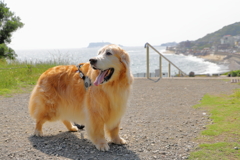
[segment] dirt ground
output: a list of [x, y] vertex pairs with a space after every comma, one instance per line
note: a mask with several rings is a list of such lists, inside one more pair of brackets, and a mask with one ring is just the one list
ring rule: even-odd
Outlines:
[[28, 115], [28, 102], [30, 93], [18, 94], [8, 98], [4, 97], [0, 97], [0, 123], [1, 127], [0, 134], [0, 159], [8, 160], [9, 159], [35, 159], [63, 159], [114, 160], [153, 159], [174, 160], [187, 159], [190, 153], [198, 144], [194, 142], [194, 138], [198, 136], [199, 132], [205, 128], [211, 122], [206, 111], [198, 109], [194, 109], [192, 106], [199, 103], [204, 94], [231, 94], [236, 88], [240, 88], [238, 84], [232, 83], [228, 80], [210, 79], [162, 79], [157, 82], [140, 78], [135, 80], [127, 111], [122, 120], [120, 135], [127, 140], [127, 144], [122, 146], [118, 145], [110, 144], [110, 150], [107, 152], [98, 151], [92, 143], [87, 138], [87, 133], [83, 130], [76, 132], [68, 132], [64, 125], [60, 122], [46, 123], [43, 128], [44, 137], [37, 137], [33, 136], [35, 121]]

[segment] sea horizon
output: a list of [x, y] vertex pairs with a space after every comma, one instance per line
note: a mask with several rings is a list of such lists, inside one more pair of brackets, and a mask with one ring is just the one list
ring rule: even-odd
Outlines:
[[[15, 50], [17, 55], [16, 59], [21, 62], [25, 61], [33, 63], [42, 62], [46, 62], [52, 60], [62, 60], [68, 64], [72, 64], [76, 65], [80, 63], [88, 62], [90, 58], [97, 56], [98, 51], [101, 47], [91, 48], [83, 47], [81, 48], [59, 49], [27, 49]], [[154, 46], [156, 49], [171, 61], [184, 72], [187, 74], [190, 72], [194, 72], [196, 74], [214, 74], [221, 73], [229, 71], [228, 66], [211, 62], [204, 59], [189, 55], [188, 56], [180, 54], [181, 55], [165, 53], [163, 52], [167, 50], [165, 46]], [[146, 73], [146, 49], [142, 46], [123, 46], [122, 48], [129, 54], [131, 61], [130, 67], [133, 74], [142, 73]], [[159, 68], [159, 55], [154, 51], [150, 49], [150, 72], [155, 74], [155, 70]], [[168, 72], [168, 67], [167, 69], [168, 63], [163, 59], [163, 72]], [[171, 68], [171, 74], [176, 74], [179, 72], [175, 69]]]

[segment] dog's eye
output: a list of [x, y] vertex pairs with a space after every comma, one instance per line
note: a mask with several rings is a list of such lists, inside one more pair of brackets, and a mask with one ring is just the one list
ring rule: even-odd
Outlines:
[[112, 55], [112, 53], [110, 52], [106, 52], [106, 55]]

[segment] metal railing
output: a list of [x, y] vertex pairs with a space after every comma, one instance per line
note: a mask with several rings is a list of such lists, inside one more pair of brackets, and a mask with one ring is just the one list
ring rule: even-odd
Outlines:
[[148, 80], [150, 76], [149, 75], [149, 47], [159, 54], [159, 75], [161, 79], [162, 77], [162, 58], [164, 58], [167, 62], [168, 60], [168, 77], [171, 77], [171, 65], [175, 67], [179, 72], [179, 74], [177, 75], [182, 76], [187, 76], [187, 74], [185, 73], [174, 64], [162, 54], [151, 45], [148, 43], [145, 44], [146, 52], [146, 60], [147, 70], [146, 72]]

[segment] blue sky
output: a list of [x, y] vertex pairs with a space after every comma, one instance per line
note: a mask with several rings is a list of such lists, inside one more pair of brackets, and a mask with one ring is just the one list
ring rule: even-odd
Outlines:
[[240, 21], [240, 0], [159, 0], [106, 0], [16, 0], [3, 0], [14, 13], [21, 18], [25, 26], [14, 33], [12, 39], [10, 46], [14, 49], [54, 49], [87, 47], [90, 42], [109, 42], [126, 46], [142, 46], [147, 42], [154, 45], [159, 45], [162, 43], [175, 41], [178, 42], [186, 40], [195, 40], [215, 31], [227, 25]]

